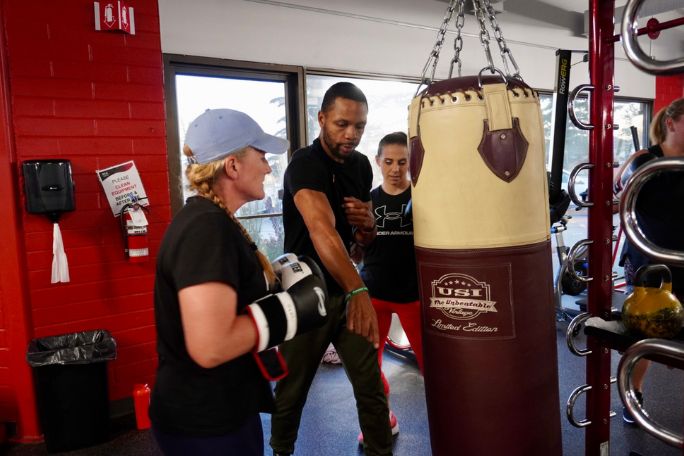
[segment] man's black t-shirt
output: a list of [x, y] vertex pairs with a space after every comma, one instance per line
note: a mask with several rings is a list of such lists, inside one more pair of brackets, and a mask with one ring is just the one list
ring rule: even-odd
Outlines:
[[400, 303], [411, 302], [418, 299], [418, 291], [416, 263], [413, 239], [413, 226], [412, 219], [404, 216], [404, 211], [411, 198], [411, 191], [410, 187], [399, 195], [388, 195], [380, 186], [371, 191], [371, 196], [377, 229], [377, 235], [375, 239], [365, 250], [361, 275], [372, 297], [388, 301]]
[[[684, 226], [684, 172], [678, 171], [672, 171], [658, 174], [645, 183], [637, 197], [635, 209], [639, 225], [647, 239], [661, 247], [680, 251], [684, 251], [684, 235], [681, 227]], [[628, 257], [635, 270], [644, 265], [654, 262], [626, 240], [622, 254], [623, 258]], [[684, 295], [684, 268], [668, 264], [673, 276], [673, 289], [677, 295]], [[649, 152], [659, 158], [663, 157], [662, 149], [658, 144], [649, 148]]]
[[247, 354], [211, 369], [201, 367], [192, 360], [186, 349], [177, 291], [187, 287], [208, 282], [220, 282], [228, 284], [237, 291], [239, 314], [248, 304], [268, 293], [262, 268], [238, 227], [222, 209], [203, 197], [191, 197], [172, 221], [162, 241], [157, 261], [155, 288], [155, 312], [157, 331], [158, 368], [156, 382], [152, 395], [150, 414], [154, 426], [163, 432], [193, 436], [221, 435], [235, 431], [247, 418], [272, 409], [273, 399], [268, 382], [262, 376], [252, 356]]
[[285, 236], [284, 251], [309, 256], [324, 268], [328, 290], [332, 293], [338, 293], [342, 290], [324, 266], [314, 247], [303, 219], [294, 202], [294, 196], [299, 190], [307, 189], [325, 193], [335, 217], [335, 227], [348, 251], [353, 243], [353, 233], [352, 228], [347, 221], [343, 207], [344, 197], [351, 196], [365, 202], [370, 201], [370, 190], [372, 183], [372, 171], [369, 160], [358, 151], [353, 151], [341, 164], [328, 157], [320, 144], [320, 140], [316, 139], [311, 146], [299, 150], [294, 153], [285, 173], [284, 180], [283, 215]]

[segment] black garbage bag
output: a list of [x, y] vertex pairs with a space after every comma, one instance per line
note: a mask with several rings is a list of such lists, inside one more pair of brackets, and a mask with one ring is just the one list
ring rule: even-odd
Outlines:
[[108, 439], [110, 426], [107, 367], [107, 361], [116, 359], [116, 341], [107, 330], [93, 330], [76, 333], [52, 336], [32, 340], [28, 346], [27, 361], [32, 366], [39, 419], [45, 439], [46, 448], [49, 453], [75, 450], [104, 442]]
[[107, 330], [92, 330], [87, 331], [34, 339], [29, 344], [27, 356], [28, 363], [33, 367], [38, 367], [58, 364], [62, 365], [73, 364], [89, 364], [95, 362], [114, 360], [116, 356], [116, 341]]

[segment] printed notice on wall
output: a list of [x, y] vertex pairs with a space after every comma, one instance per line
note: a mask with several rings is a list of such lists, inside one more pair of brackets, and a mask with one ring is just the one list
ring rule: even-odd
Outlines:
[[137, 203], [143, 206], [148, 206], [149, 202], [147, 198], [137, 169], [133, 161], [129, 161], [105, 169], [96, 171], [97, 175], [107, 197], [114, 216], [118, 216], [123, 206], [129, 203]]

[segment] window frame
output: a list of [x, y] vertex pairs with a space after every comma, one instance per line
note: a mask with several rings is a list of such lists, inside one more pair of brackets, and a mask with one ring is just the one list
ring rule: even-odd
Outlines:
[[[301, 66], [271, 64], [165, 53], [163, 54], [165, 99], [167, 123], [167, 163], [169, 175], [169, 188], [172, 217], [178, 212], [184, 204], [182, 186], [180, 152], [181, 147], [178, 131], [178, 109], [176, 93], [176, 75], [182, 75], [281, 82], [285, 85], [287, 138], [291, 144], [288, 156], [288, 162], [292, 152], [305, 146], [306, 136], [305, 71]], [[270, 216], [281, 216], [281, 213], [275, 213]]]
[[[416, 77], [379, 73], [347, 71], [324, 68], [308, 68], [292, 65], [271, 64], [246, 61], [163, 53], [167, 120], [167, 125], [176, 127], [178, 121], [175, 78], [179, 75], [237, 78], [255, 80], [284, 82], [286, 95], [287, 135], [291, 145], [288, 155], [288, 163], [293, 152], [308, 144], [306, 85], [308, 76], [325, 76], [341, 78], [360, 79], [421, 84], [421, 77]], [[169, 184], [172, 216], [183, 206], [183, 194], [179, 177], [182, 172], [180, 161], [180, 141], [177, 128], [167, 128]], [[632, 102], [645, 104], [645, 109], [642, 128], [641, 148], [649, 147], [648, 130], [653, 114], [653, 100], [636, 97], [616, 97], [614, 101], [628, 103]], [[553, 97], [554, 91], [545, 89], [534, 89], [541, 95]], [[553, 131], [551, 131], [551, 144], [553, 144]], [[566, 123], [572, 122], [567, 118]]]
[[[630, 97], [614, 96], [614, 102], [627, 103], [639, 103], [644, 104], [646, 108], [643, 119], [641, 143], [640, 145], [642, 149], [648, 147], [650, 143], [648, 132], [653, 115], [653, 110], [654, 100], [646, 98], [634, 97]], [[554, 90], [539, 89], [535, 89], [540, 96], [543, 95], [553, 97], [554, 94]], [[581, 100], [585, 100], [589, 97], [586, 95], [581, 95], [576, 99]], [[566, 120], [566, 129], [568, 124], [572, 122], [568, 117]], [[551, 131], [551, 144], [553, 144], [553, 131]]]

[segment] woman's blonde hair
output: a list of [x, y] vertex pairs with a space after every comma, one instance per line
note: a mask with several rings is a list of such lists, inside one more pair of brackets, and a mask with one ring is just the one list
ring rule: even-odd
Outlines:
[[660, 110], [658, 112], [653, 118], [649, 132], [649, 136], [652, 144], [661, 144], [666, 140], [667, 134], [666, 119], [671, 118], [669, 119], [677, 120], [684, 112], [684, 98], [679, 98]]
[[[189, 188], [195, 191], [199, 195], [205, 197], [224, 210], [238, 227], [255, 253], [260, 264], [265, 273], [270, 289], [276, 282], [276, 275], [268, 258], [260, 251], [250, 235], [234, 214], [229, 210], [220, 198], [213, 190], [213, 186], [223, 169], [226, 157], [204, 164], [189, 163], [185, 171]], [[244, 148], [232, 154], [239, 159], [245, 155], [248, 149]], [[189, 146], [184, 145], [183, 152], [189, 158], [193, 156], [193, 153]]]

